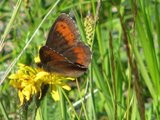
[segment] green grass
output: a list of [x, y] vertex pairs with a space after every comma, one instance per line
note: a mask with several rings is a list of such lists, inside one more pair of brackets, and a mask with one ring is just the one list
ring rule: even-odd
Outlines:
[[[102, 0], [100, 6], [100, 11], [97, 10], [97, 1], [95, 0], [86, 1], [80, 0], [74, 1], [76, 0], [38, 0], [34, 1], [24, 0], [16, 0], [8, 1], [2, 0], [0, 3], [0, 81], [0, 119], [4, 120], [13, 119], [26, 119], [49, 120], [55, 119], [62, 120], [72, 119], [79, 120], [97, 120], [149, 120], [160, 119], [160, 37], [160, 0]], [[60, 13], [72, 13], [75, 17], [81, 36], [82, 40], [86, 42], [85, 30], [83, 22], [89, 10], [94, 16], [98, 15], [98, 19], [95, 25], [93, 37], [92, 52], [92, 62], [86, 74], [73, 82], [74, 86], [71, 91], [65, 91], [59, 88], [60, 96], [60, 101], [56, 102], [51, 98], [49, 91], [41, 102], [39, 107], [37, 108], [35, 99], [33, 99], [29, 106], [19, 106], [19, 99], [16, 91], [9, 83], [8, 77], [11, 73], [15, 73], [17, 69], [17, 63], [23, 63], [30, 66], [36, 66], [34, 62], [34, 57], [38, 55], [38, 51], [39, 47], [45, 44], [49, 30], [53, 23]]]

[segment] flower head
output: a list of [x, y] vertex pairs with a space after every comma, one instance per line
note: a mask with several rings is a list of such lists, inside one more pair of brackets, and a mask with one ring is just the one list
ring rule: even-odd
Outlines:
[[57, 73], [51, 73], [47, 72], [42, 69], [38, 68], [32, 68], [23, 64], [18, 64], [19, 68], [17, 72], [18, 73], [12, 74], [9, 77], [9, 79], [11, 79], [10, 83], [14, 88], [18, 89], [18, 94], [20, 101], [20, 105], [21, 105], [25, 102], [30, 100], [34, 94], [35, 95], [37, 94], [40, 96], [38, 97], [40, 100], [42, 93], [42, 88], [44, 85], [48, 85], [50, 86], [52, 98], [56, 101], [60, 100], [59, 99], [58, 87], [62, 87], [63, 89], [70, 90], [71, 88], [67, 85], [66, 81], [69, 80], [74, 80], [74, 78], [68, 77], [66, 77]]
[[84, 21], [84, 25], [86, 37], [87, 40], [86, 40], [88, 44], [88, 45], [92, 45], [93, 36], [95, 24], [95, 21], [92, 15], [90, 13], [85, 17]]

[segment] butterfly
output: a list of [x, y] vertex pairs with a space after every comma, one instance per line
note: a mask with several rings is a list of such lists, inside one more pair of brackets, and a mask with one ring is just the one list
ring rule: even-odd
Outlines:
[[84, 74], [84, 73], [87, 69], [91, 61], [91, 56], [92, 54], [89, 47], [83, 43], [80, 39], [80, 34], [75, 22], [68, 14], [62, 13], [55, 21], [51, 28], [45, 45], [41, 47], [39, 52], [41, 63], [40, 63], [43, 69], [49, 72], [55, 72], [61, 74], [65, 76], [74, 77], [78, 77]]

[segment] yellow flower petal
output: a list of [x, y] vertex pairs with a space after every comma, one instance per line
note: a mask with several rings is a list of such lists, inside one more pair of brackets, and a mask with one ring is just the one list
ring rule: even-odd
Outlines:
[[58, 90], [56, 91], [51, 91], [52, 98], [56, 101], [59, 101], [60, 100], [60, 96], [59, 95]]
[[24, 101], [24, 96], [22, 92], [20, 91], [18, 91], [19, 101], [20, 99], [20, 105], [23, 105]]
[[64, 85], [61, 87], [69, 91], [70, 90], [71, 90], [70, 86], [66, 85]]
[[23, 89], [22, 92], [25, 97], [25, 98], [27, 101], [30, 100], [31, 94], [31, 86], [29, 85]]
[[17, 78], [16, 74], [12, 74], [7, 78], [12, 79], [17, 79]]
[[40, 72], [37, 74], [36, 75], [35, 80], [37, 80], [47, 75], [48, 75], [48, 73], [43, 71], [41, 72]]
[[34, 58], [35, 63], [40, 63], [41, 62], [39, 56], [38, 56]]
[[20, 67], [24, 67], [25, 65], [21, 63], [18, 63], [19, 68]]

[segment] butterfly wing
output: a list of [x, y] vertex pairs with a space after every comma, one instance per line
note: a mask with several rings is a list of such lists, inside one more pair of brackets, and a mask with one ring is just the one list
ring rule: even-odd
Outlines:
[[80, 42], [80, 35], [77, 27], [73, 19], [68, 15], [64, 13], [62, 13], [56, 20], [52, 27], [51, 27], [46, 44], [46, 46], [47, 46], [58, 53], [65, 57], [67, 59], [74, 64], [78, 64], [85, 67], [89, 67], [88, 66], [91, 60], [91, 52], [88, 46], [87, 47], [84, 43]]
[[69, 61], [63, 56], [55, 51], [46, 46], [42, 46], [44, 47], [41, 47], [40, 52], [41, 65], [42, 65], [44, 69], [50, 72], [56, 72], [62, 74], [66, 76], [74, 77], [78, 77], [82, 75], [86, 70], [87, 68], [84, 67], [76, 64], [74, 64]]
[[80, 42], [80, 35], [78, 29], [73, 20], [69, 15], [63, 13], [57, 18], [55, 22], [52, 26], [47, 39], [46, 45], [41, 48], [40, 51], [41, 66], [46, 70], [51, 72], [55, 72], [60, 73], [64, 75], [74, 77], [78, 77], [82, 75], [87, 69], [88, 66], [91, 61], [91, 52], [88, 46], [87, 47], [84, 43]]

